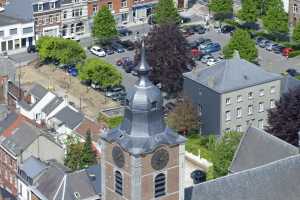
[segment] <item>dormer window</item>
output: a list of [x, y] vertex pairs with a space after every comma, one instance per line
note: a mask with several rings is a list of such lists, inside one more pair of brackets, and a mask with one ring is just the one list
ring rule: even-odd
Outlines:
[[42, 11], [43, 9], [43, 4], [41, 3], [42, 4], [38, 4], [38, 11]]
[[55, 9], [55, 2], [49, 2], [50, 9]]
[[156, 109], [157, 107], [157, 102], [155, 101], [151, 103], [151, 109]]

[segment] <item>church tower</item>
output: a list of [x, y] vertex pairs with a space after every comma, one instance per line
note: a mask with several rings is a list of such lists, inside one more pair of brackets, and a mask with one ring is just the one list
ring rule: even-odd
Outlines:
[[184, 148], [185, 138], [179, 135], [167, 127], [164, 121], [162, 106], [163, 106], [163, 101], [160, 90], [155, 86], [151, 82], [148, 78], [150, 67], [146, 61], [144, 45], [142, 43], [141, 60], [137, 70], [139, 79], [131, 90], [127, 93], [124, 120], [120, 126], [105, 133], [101, 137], [101, 147], [102, 151], [101, 158], [102, 182], [102, 200], [184, 200], [184, 190], [183, 186], [184, 176]]

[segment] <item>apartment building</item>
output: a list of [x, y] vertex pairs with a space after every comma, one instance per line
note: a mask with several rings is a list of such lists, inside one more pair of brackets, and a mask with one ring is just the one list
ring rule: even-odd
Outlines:
[[240, 58], [238, 54], [232, 59], [226, 60], [212, 67], [199, 71], [195, 70], [184, 74], [184, 94], [192, 100], [194, 104], [198, 107], [201, 118], [202, 125], [201, 130], [203, 134], [215, 134], [220, 135], [227, 131], [233, 130], [241, 132], [245, 131], [247, 127], [251, 125], [263, 129], [267, 124], [267, 110], [275, 107], [275, 101], [280, 98], [281, 90], [281, 76], [276, 74], [270, 73], [265, 71], [260, 67]]
[[289, 3], [289, 23], [291, 26], [295, 26], [298, 21], [299, 23], [300, 15], [300, 0], [290, 0]]
[[86, 35], [89, 31], [88, 26], [89, 28], [88, 19], [88, 1], [86, 0], [63, 0], [61, 6], [61, 11], [62, 15], [61, 18], [62, 20], [61, 35], [66, 38], [77, 37], [84, 35]]
[[62, 0], [37, 0], [32, 3], [33, 9], [33, 14], [35, 26], [35, 32], [37, 40], [40, 36], [48, 35], [46, 36], [61, 36], [60, 29], [62, 23], [61, 20], [61, 8]]

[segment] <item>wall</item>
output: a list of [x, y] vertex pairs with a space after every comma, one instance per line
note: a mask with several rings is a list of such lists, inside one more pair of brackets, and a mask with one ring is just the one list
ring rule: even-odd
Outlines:
[[31, 198], [31, 194], [30, 189], [22, 180], [18, 178], [18, 199], [21, 200], [30, 200]]
[[[258, 127], [258, 120], [263, 119], [266, 126], [267, 122], [267, 111], [270, 107], [270, 99], [277, 100], [280, 98], [280, 86], [281, 80], [276, 80], [278, 81], [274, 81], [256, 86], [251, 87], [231, 92], [222, 94], [221, 101], [221, 127], [222, 133], [226, 128], [230, 128], [231, 130], [235, 130], [238, 125], [242, 125], [242, 131], [245, 131], [247, 127], [251, 124], [254, 126]], [[231, 114], [231, 120], [226, 123], [225, 116], [225, 112], [230, 110]], [[258, 112], [259, 102], [264, 102], [264, 112]], [[241, 107], [242, 111], [242, 117], [237, 119], [236, 115], [237, 113], [236, 109]], [[248, 115], [248, 105], [253, 105], [253, 115]], [[237, 96], [242, 94], [242, 101], [237, 103]], [[273, 85], [275, 88], [275, 93], [273, 94], [270, 93], [270, 89]], [[226, 105], [226, 98], [230, 98], [231, 102], [231, 105]], [[248, 93], [253, 91], [253, 98], [251, 99], [248, 98]], [[259, 96], [259, 91], [263, 89], [264, 91], [264, 96]]]
[[202, 108], [201, 125], [201, 133], [204, 134], [220, 134], [220, 100], [220, 95], [214, 91], [188, 78], [184, 77], [184, 82], [183, 89], [184, 95], [191, 99], [191, 100], [198, 109], [200, 104]]

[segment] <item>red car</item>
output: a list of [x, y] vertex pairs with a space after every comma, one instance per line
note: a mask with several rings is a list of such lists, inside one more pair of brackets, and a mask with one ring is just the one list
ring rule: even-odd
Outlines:
[[286, 57], [288, 57], [291, 52], [294, 51], [292, 48], [287, 47], [282, 50], [282, 55]]

